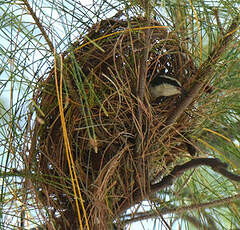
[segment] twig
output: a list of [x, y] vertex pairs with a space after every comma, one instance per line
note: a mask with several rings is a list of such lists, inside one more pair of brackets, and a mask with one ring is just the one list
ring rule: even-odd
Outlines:
[[50, 40], [47, 34], [39, 20], [35, 13], [29, 4], [27, 0], [23, 0], [24, 4], [27, 8], [34, 20], [36, 24], [42, 33], [42, 34], [47, 42], [50, 49], [53, 54], [54, 52], [54, 48], [53, 44]]
[[222, 26], [221, 23], [220, 18], [219, 20], [218, 8], [215, 8], [213, 9], [215, 18], [217, 23], [217, 25], [222, 35], [224, 35], [224, 31]]

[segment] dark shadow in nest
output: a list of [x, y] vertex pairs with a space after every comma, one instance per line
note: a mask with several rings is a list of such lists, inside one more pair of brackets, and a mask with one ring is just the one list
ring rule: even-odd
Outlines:
[[[64, 113], [71, 151], [90, 225], [94, 226], [97, 217], [99, 228], [104, 229], [107, 222], [111, 222], [118, 214], [120, 203], [123, 199], [131, 199], [132, 192], [137, 189], [136, 161], [134, 153], [139, 125], [137, 118], [137, 90], [142, 53], [145, 46], [144, 42], [145, 30], [132, 28], [141, 28], [145, 24], [145, 19], [133, 19], [129, 21], [108, 19], [94, 25], [87, 35], [87, 39], [83, 38], [73, 44], [63, 55], [63, 67], [61, 72], [60, 60], [57, 64], [58, 68], [57, 74], [59, 85], [60, 71], [63, 76], [63, 101]], [[65, 147], [58, 105], [53, 68], [49, 75], [41, 81], [41, 86], [36, 93], [36, 103], [44, 115], [42, 124], [36, 121], [34, 132], [37, 137], [37, 141], [34, 147], [35, 157], [33, 168], [41, 177], [36, 184], [38, 190], [45, 194], [41, 200], [46, 206], [56, 211], [51, 211], [51, 218], [55, 219], [58, 226], [65, 226], [69, 229], [77, 229], [78, 222]], [[193, 122], [184, 114], [174, 128], [166, 137], [162, 138], [161, 129], [169, 113], [173, 113], [181, 96], [169, 97], [156, 103], [151, 101], [147, 87], [150, 82], [146, 81], [145, 99], [142, 103], [144, 114], [144, 122], [148, 128], [148, 139], [143, 149], [148, 161], [149, 173], [148, 178], [150, 182], [168, 164], [186, 151], [178, 147], [184, 138], [181, 134]], [[167, 75], [177, 79], [184, 84], [188, 82], [194, 70], [191, 58], [175, 35], [168, 32], [166, 28], [161, 28], [157, 22], [152, 21], [150, 26], [157, 26], [150, 29], [151, 35], [151, 44], [148, 62], [148, 72], [153, 75], [158, 73]], [[61, 218], [57, 217], [60, 212]], [[38, 117], [42, 116], [37, 112]], [[131, 26], [132, 30], [127, 30]]]

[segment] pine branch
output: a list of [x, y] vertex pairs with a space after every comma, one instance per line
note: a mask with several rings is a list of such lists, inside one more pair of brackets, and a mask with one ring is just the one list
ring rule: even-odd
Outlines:
[[204, 85], [206, 81], [212, 74], [215, 69], [215, 65], [219, 60], [222, 55], [227, 49], [230, 45], [232, 40], [239, 25], [239, 19], [238, 17], [233, 20], [233, 21], [231, 25], [225, 34], [225, 35], [218, 39], [218, 42], [206, 61], [203, 64], [199, 69], [197, 73], [197, 75], [195, 83], [189, 91], [187, 96], [183, 98], [178, 107], [176, 108], [175, 113], [170, 114], [170, 115], [167, 119], [165, 125], [169, 126], [176, 122], [178, 119], [186, 109], [192, 102], [194, 98], [198, 96], [199, 92]]

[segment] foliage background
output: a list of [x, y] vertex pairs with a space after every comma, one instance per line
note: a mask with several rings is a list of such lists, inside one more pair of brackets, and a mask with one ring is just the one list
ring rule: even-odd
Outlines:
[[[33, 195], [29, 189], [28, 174], [25, 164], [31, 137], [27, 134], [33, 123], [35, 105], [32, 99], [32, 92], [38, 86], [39, 80], [51, 67], [54, 59], [50, 47], [35, 21], [29, 13], [26, 7], [26, 1], [2, 1], [0, 7], [1, 16], [0, 25], [1, 44], [0, 87], [1, 100], [0, 121], [1, 187], [1, 209], [0, 216], [2, 229], [15, 229], [24, 223], [26, 228], [44, 219], [45, 212], [43, 207], [36, 203]], [[201, 209], [197, 207], [191, 209], [189, 205], [204, 203], [239, 194], [239, 184], [232, 182], [204, 167], [195, 171], [195, 173], [189, 172], [179, 179], [176, 184], [165, 191], [156, 195], [157, 201], [148, 202], [148, 207], [151, 211], [139, 214], [139, 222], [147, 216], [153, 218], [153, 229], [159, 229], [173, 225], [185, 229], [240, 229], [239, 196], [228, 204], [224, 203], [215, 207]], [[239, 143], [240, 76], [239, 65], [240, 46], [238, 29], [234, 40], [214, 68], [210, 84], [214, 86], [212, 94], [204, 94], [200, 97], [196, 106], [196, 113], [199, 117], [199, 123], [193, 131], [193, 138], [197, 143], [199, 151], [202, 156], [215, 156], [228, 163], [233, 171], [239, 175], [240, 158]], [[215, 46], [222, 31], [226, 31], [233, 19], [239, 16], [239, 1], [169, 1], [152, 1], [153, 8], [152, 15], [154, 19], [169, 27], [170, 31], [177, 31], [180, 38], [186, 43], [197, 66], [204, 62]], [[30, 6], [36, 14], [42, 26], [45, 30], [57, 53], [61, 53], [72, 43], [86, 32], [94, 23], [116, 14], [119, 10], [123, 10], [128, 17], [144, 15], [146, 10], [142, 1], [95, 1], [90, 4], [83, 4], [78, 1], [45, 1], [29, 1]], [[164, 208], [163, 203], [174, 209], [168, 215], [164, 215], [167, 225], [159, 215]], [[178, 212], [175, 208], [186, 207], [184, 210], [189, 212]], [[198, 110], [201, 106], [205, 113], [198, 114]], [[128, 217], [130, 223], [134, 218]]]

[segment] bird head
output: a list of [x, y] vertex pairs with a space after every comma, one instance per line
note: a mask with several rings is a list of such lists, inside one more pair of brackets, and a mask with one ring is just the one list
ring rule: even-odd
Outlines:
[[161, 96], [165, 96], [166, 97], [184, 93], [185, 91], [181, 84], [177, 79], [164, 75], [158, 75], [150, 82], [149, 89], [150, 93], [153, 98], [157, 98]]

